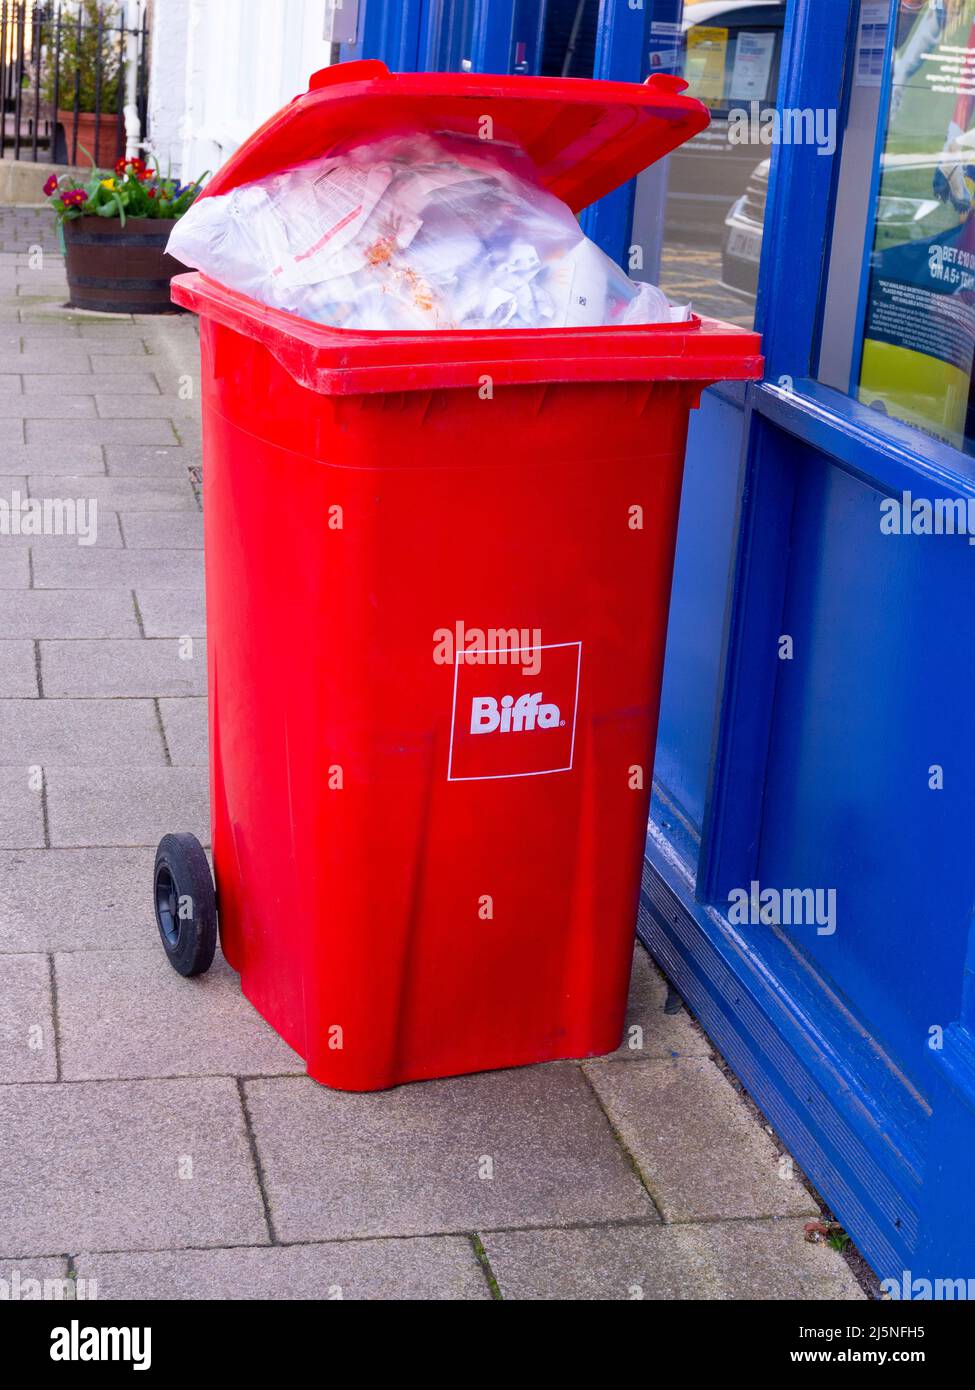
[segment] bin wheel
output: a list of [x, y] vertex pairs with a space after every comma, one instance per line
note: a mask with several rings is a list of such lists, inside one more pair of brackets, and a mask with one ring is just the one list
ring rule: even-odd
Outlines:
[[183, 976], [190, 977], [206, 972], [213, 961], [217, 937], [217, 913], [213, 881], [206, 854], [198, 839], [190, 833], [164, 835], [157, 850], [154, 872], [154, 903], [156, 919], [163, 947], [173, 968]]

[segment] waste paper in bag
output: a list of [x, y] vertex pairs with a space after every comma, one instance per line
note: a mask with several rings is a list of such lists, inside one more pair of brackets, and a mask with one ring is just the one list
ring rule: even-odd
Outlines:
[[689, 307], [675, 308], [657, 287], [633, 281], [583, 234], [571, 210], [537, 182], [529, 159], [513, 147], [464, 136], [395, 135], [301, 164], [220, 195], [199, 199], [174, 226], [167, 249], [179, 261], [261, 302], [311, 320], [356, 330], [523, 329], [644, 324], [688, 319]]

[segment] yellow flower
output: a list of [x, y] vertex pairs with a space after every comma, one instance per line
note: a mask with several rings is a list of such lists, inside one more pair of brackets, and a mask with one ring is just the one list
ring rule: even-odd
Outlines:
[[115, 179], [110, 177], [102, 180], [101, 182], [101, 186], [109, 190], [114, 190], [116, 185], [115, 183]]

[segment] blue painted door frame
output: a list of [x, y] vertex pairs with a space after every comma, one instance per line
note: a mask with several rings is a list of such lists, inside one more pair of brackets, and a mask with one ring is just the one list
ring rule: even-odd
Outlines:
[[[975, 1216], [969, 1154], [975, 1146], [975, 878], [970, 845], [975, 810], [961, 788], [975, 784], [975, 761], [965, 751], [971, 685], [951, 639], [970, 648], [972, 590], [967, 551], [879, 551], [871, 520], [880, 499], [909, 491], [916, 497], [975, 500], [975, 470], [967, 457], [871, 411], [814, 380], [838, 160], [801, 145], [774, 148], [756, 318], [764, 337], [768, 373], [762, 384], [707, 392], [691, 433], [673, 611], [683, 630], [671, 642], [638, 931], [796, 1158], [881, 1277], [975, 1278]], [[358, 40], [342, 57], [381, 57], [391, 68], [512, 70], [516, 35], [540, 32], [545, 0], [360, 0]], [[791, 0], [784, 37], [778, 106], [844, 111], [857, 35], [858, 0]], [[850, 910], [834, 937], [731, 923], [728, 894], [763, 877], [803, 887], [820, 871]], [[673, 0], [601, 0], [595, 75], [618, 80], [642, 81], [653, 16], [673, 19]], [[625, 266], [633, 191], [622, 190], [586, 213], [585, 229]], [[915, 798], [910, 778], [943, 761], [947, 777], [941, 803]], [[714, 657], [695, 669], [678, 642], [696, 623]], [[672, 712], [696, 699], [701, 717], [682, 723]], [[797, 660], [780, 661], [781, 635], [795, 639]], [[922, 649], [930, 660], [929, 690], [915, 668]], [[893, 768], [884, 765], [884, 743], [897, 746]], [[951, 759], [938, 749], [945, 730], [951, 732]], [[727, 555], [704, 552], [723, 537]], [[689, 684], [694, 669], [706, 671], [698, 689]]]

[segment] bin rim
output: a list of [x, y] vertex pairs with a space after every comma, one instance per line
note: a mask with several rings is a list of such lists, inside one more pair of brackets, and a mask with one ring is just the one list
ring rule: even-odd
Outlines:
[[528, 155], [543, 186], [578, 213], [709, 126], [711, 115], [705, 104], [684, 94], [687, 82], [673, 75], [653, 74], [643, 84], [591, 79], [499, 75], [464, 72], [390, 72], [383, 62], [371, 59], [335, 64], [312, 75], [308, 91], [295, 97], [247, 138], [207, 184], [201, 197], [222, 195], [243, 184], [371, 138], [408, 131], [482, 135], [484, 117], [491, 117], [492, 140], [513, 141]]
[[323, 395], [348, 395], [482, 386], [486, 378], [496, 385], [608, 382], [683, 382], [709, 385], [719, 380], [759, 380], [764, 369], [759, 333], [699, 316], [680, 323], [545, 329], [351, 330], [308, 320], [264, 304], [194, 271], [175, 277], [171, 283], [173, 302], [262, 344], [301, 385]]

